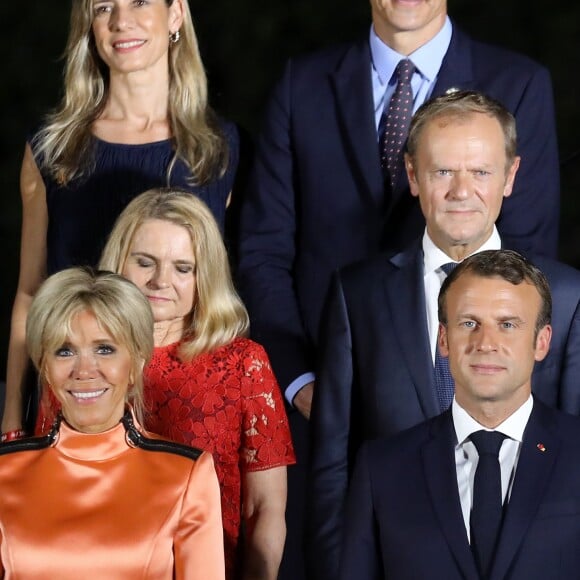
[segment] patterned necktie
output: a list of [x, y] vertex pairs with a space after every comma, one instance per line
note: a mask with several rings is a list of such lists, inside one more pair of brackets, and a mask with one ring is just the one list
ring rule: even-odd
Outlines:
[[470, 435], [471, 440], [477, 448], [479, 458], [474, 480], [473, 501], [470, 523], [471, 546], [481, 577], [487, 578], [490, 570], [501, 525], [503, 509], [502, 503], [501, 472], [498, 456], [502, 444], [506, 436], [496, 431], [490, 431], [480, 430]]
[[[435, 351], [435, 370], [436, 388], [440, 411], [442, 412], [448, 409], [453, 399], [454, 393], [454, 381], [449, 368], [448, 358], [441, 356], [437, 343]], [[447, 276], [458, 264], [454, 262], [442, 264], [441, 268]]]
[[391, 188], [394, 189], [403, 166], [403, 149], [407, 138], [408, 130], [412, 115], [413, 103], [413, 96], [411, 80], [415, 67], [410, 59], [401, 59], [396, 68], [397, 84], [386, 111], [386, 120], [381, 153], [381, 166], [389, 172]]

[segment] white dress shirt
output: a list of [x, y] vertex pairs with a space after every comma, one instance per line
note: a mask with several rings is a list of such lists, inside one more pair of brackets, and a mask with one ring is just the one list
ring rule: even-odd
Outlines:
[[[441, 268], [444, 263], [454, 262], [451, 258], [435, 245], [425, 229], [422, 244], [424, 259], [424, 284], [428, 333], [433, 363], [434, 363], [439, 323], [438, 316], [438, 295], [446, 275]], [[478, 249], [476, 253], [486, 250], [496, 250], [501, 249], [501, 240], [498, 231], [494, 225], [493, 232], [487, 241]]]
[[[470, 514], [473, 502], [473, 489], [475, 473], [479, 458], [476, 447], [468, 437], [473, 433], [480, 430], [491, 430], [484, 427], [469, 415], [454, 399], [452, 405], [452, 417], [457, 439], [457, 443], [455, 447], [455, 458], [458, 487], [463, 517], [468, 539], [470, 539]], [[524, 431], [533, 408], [533, 397], [530, 395], [526, 402], [503, 422], [492, 430], [501, 432], [507, 437], [503, 442], [499, 452], [502, 486], [502, 502], [509, 501], [522, 443]]]

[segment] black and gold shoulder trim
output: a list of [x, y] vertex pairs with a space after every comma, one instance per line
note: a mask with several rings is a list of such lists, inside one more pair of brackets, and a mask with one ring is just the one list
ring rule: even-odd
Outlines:
[[54, 426], [49, 434], [39, 437], [32, 437], [15, 440], [3, 443], [0, 444], [0, 456], [15, 452], [26, 451], [33, 451], [45, 449], [53, 445], [56, 440], [58, 432], [58, 424], [55, 430]]
[[131, 413], [127, 411], [121, 420], [126, 430], [126, 437], [128, 442], [131, 446], [140, 448], [149, 451], [165, 452], [183, 456], [195, 460], [199, 458], [203, 451], [193, 447], [165, 440], [153, 439], [145, 436], [138, 431], [134, 423]]

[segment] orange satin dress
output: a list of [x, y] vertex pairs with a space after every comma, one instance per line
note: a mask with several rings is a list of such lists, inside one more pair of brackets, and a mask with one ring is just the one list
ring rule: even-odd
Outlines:
[[42, 438], [0, 444], [0, 577], [8, 579], [109, 580], [172, 580], [224, 580], [225, 574], [219, 487], [211, 455], [203, 453], [196, 459], [171, 451], [171, 446], [146, 449], [129, 444], [123, 423], [101, 434], [84, 434], [73, 430], [62, 421], [55, 443], [39, 449]]

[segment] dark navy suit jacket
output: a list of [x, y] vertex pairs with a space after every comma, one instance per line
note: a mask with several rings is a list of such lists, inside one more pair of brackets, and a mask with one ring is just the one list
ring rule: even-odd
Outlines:
[[[471, 552], [461, 511], [454, 456], [456, 438], [451, 415], [449, 411], [391, 439], [368, 442], [361, 448], [348, 500], [345, 532], [341, 551], [340, 580], [377, 579], [399, 580], [437, 578], [448, 580], [479, 580]], [[551, 409], [536, 400], [524, 436], [510, 498], [506, 508], [497, 550], [491, 569], [490, 580], [570, 580], [580, 578], [580, 428], [580, 419]]]
[[[427, 327], [423, 277], [423, 256], [420, 240], [406, 250], [390, 258], [382, 256], [345, 268], [334, 276], [321, 329], [320, 362], [311, 420], [312, 436], [312, 463], [310, 489], [309, 527], [310, 565], [322, 577], [331, 579], [336, 577], [344, 505], [355, 456], [363, 441], [393, 435], [439, 414], [432, 358]], [[537, 257], [532, 260], [545, 274], [550, 284], [553, 300], [553, 333], [550, 351], [544, 360], [536, 364], [532, 379], [533, 393], [545, 403], [573, 414], [580, 414], [580, 272], [550, 259]]]
[[[425, 224], [416, 199], [409, 194], [407, 185], [393, 193], [381, 174], [372, 92], [370, 53], [367, 39], [358, 43], [340, 46], [289, 62], [281, 80], [274, 91], [266, 113], [250, 187], [242, 209], [240, 243], [239, 287], [251, 316], [252, 336], [266, 347], [276, 375], [283, 388], [304, 372], [314, 370], [314, 346], [317, 340], [319, 317], [333, 270], [383, 251], [400, 250], [421, 234]], [[511, 198], [506, 199], [497, 227], [508, 247], [548, 255], [556, 253], [559, 215], [559, 175], [551, 82], [547, 70], [523, 56], [472, 40], [454, 26], [451, 42], [440, 70], [432, 96], [440, 95], [452, 88], [481, 90], [500, 101], [516, 116], [522, 162]]]

